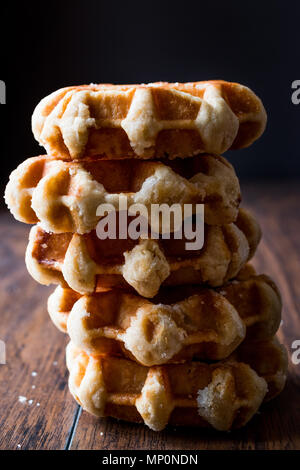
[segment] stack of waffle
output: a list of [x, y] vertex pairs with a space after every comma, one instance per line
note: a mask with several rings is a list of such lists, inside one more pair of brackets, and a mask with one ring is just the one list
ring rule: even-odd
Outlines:
[[[286, 378], [287, 362], [285, 350], [275, 337], [281, 319], [281, 300], [277, 287], [267, 275], [257, 275], [249, 262], [255, 251], [261, 236], [259, 225], [251, 213], [240, 207], [240, 188], [234, 169], [220, 154], [227, 150], [246, 147], [256, 140], [265, 129], [266, 115], [262, 103], [251, 90], [238, 84], [218, 81], [181, 84], [157, 83], [137, 86], [89, 85], [61, 89], [42, 100], [33, 113], [33, 131], [37, 141], [47, 149], [47, 155], [27, 159], [12, 174], [6, 190], [6, 202], [17, 220], [36, 225], [31, 229], [26, 255], [27, 270], [40, 284], [58, 284], [48, 301], [48, 311], [55, 325], [71, 337], [66, 352], [70, 391], [84, 409], [97, 416], [110, 416], [134, 422], [143, 422], [154, 430], [162, 430], [167, 424], [209, 426], [221, 430], [227, 430], [245, 425], [264, 401], [274, 397], [282, 390]], [[98, 205], [107, 203], [118, 209], [121, 196], [129, 205], [137, 203], [150, 208], [152, 204], [204, 204], [204, 246], [196, 251], [186, 250], [186, 239], [98, 239], [96, 229], [100, 216], [96, 214]]]

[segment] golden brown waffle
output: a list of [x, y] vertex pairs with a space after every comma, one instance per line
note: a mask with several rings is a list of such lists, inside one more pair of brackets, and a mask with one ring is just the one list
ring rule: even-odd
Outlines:
[[[171, 364], [149, 368], [128, 360], [110, 356], [91, 356], [70, 343], [67, 348], [67, 366], [70, 372], [69, 387], [73, 396], [84, 409], [99, 417], [108, 416], [135, 422], [143, 422], [152, 429], [157, 431], [161, 430], [167, 425], [209, 426], [225, 431], [245, 425], [258, 410], [269, 389], [268, 399], [272, 398], [282, 390], [285, 381], [287, 366], [285, 350], [275, 339], [263, 343], [257, 342], [247, 346], [242, 353], [243, 363], [239, 358], [239, 349], [233, 357], [218, 363], [208, 364], [194, 361], [180, 364]], [[250, 362], [257, 371], [246, 363]], [[278, 381], [278, 376], [282, 377], [282, 381]], [[268, 356], [263, 355], [267, 350]]]
[[72, 232], [83, 234], [95, 228], [100, 217], [95, 214], [99, 204], [110, 203], [118, 210], [120, 197], [126, 198], [128, 207], [136, 203], [145, 205], [150, 215], [151, 204], [205, 204], [205, 223], [221, 225], [232, 222], [236, 219], [240, 200], [240, 190], [239, 183], [233, 168], [223, 157], [204, 155], [188, 159], [188, 161], [178, 160], [161, 162], [155, 161], [133, 161], [129, 159], [111, 161], [107, 160], [92, 160], [86, 159], [79, 162], [65, 162], [45, 156], [29, 158], [21, 164], [12, 172], [5, 194], [6, 203], [16, 219], [26, 223], [36, 223], [40, 221], [45, 230], [57, 233]]
[[264, 377], [268, 385], [268, 391], [265, 397], [265, 401], [269, 401], [278, 395], [283, 390], [287, 378], [288, 368], [288, 356], [285, 347], [279, 343], [279, 342], [276, 336], [272, 340], [253, 342], [247, 340], [241, 343], [237, 350], [230, 356], [230, 359], [240, 361], [247, 364], [256, 371], [259, 376]]
[[40, 144], [44, 146], [49, 154], [67, 160], [90, 156], [101, 158], [116, 158], [133, 157], [140, 158], [187, 157], [202, 153], [220, 154], [229, 149], [246, 147], [256, 140], [263, 132], [266, 124], [266, 113], [260, 99], [248, 88], [239, 84], [217, 80], [181, 84], [160, 82], [146, 85], [113, 85], [105, 84], [68, 87], [59, 90], [44, 98], [35, 109], [32, 119], [33, 134]]
[[185, 286], [169, 288], [161, 288], [158, 296], [151, 301], [136, 295], [115, 289], [100, 293], [82, 296], [69, 289], [58, 287], [48, 299], [48, 310], [52, 320], [59, 329], [68, 333], [74, 345], [90, 354], [122, 355], [146, 366], [150, 366], [185, 360], [199, 359], [218, 360], [229, 356], [246, 336], [258, 340], [270, 338], [277, 332], [281, 317], [281, 300], [277, 289], [270, 277], [255, 275], [246, 280], [230, 282], [224, 290], [218, 291], [192, 286]]
[[226, 298], [235, 308], [239, 314], [247, 329], [247, 339], [253, 341], [260, 341], [274, 336], [280, 324], [282, 304], [280, 293], [274, 281], [268, 275], [257, 275], [252, 265], [247, 264], [241, 270], [235, 279], [214, 290]]
[[29, 272], [39, 283], [46, 284], [57, 283], [81, 293], [89, 293], [109, 287], [133, 287], [141, 296], [152, 297], [156, 295], [161, 285], [201, 284], [205, 283], [212, 286], [219, 286], [236, 275], [253, 254], [260, 239], [260, 229], [256, 221], [248, 211], [240, 209], [236, 223], [219, 226], [205, 226], [204, 245], [201, 250], [185, 250], [185, 239], [133, 240], [129, 239], [123, 240], [99, 240], [95, 232], [84, 235], [74, 234], [55, 234], [46, 232], [37, 225], [31, 229], [26, 255], [26, 264]]

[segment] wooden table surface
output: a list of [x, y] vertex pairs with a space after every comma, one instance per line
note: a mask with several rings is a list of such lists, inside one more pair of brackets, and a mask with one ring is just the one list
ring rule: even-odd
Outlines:
[[229, 433], [220, 433], [211, 430], [180, 428], [168, 428], [162, 432], [156, 433], [141, 425], [129, 424], [111, 419], [98, 419], [81, 410], [68, 392], [64, 350], [68, 339], [51, 324], [46, 309], [46, 300], [53, 287], [40, 286], [27, 274], [24, 262], [24, 255], [29, 227], [15, 221], [7, 211], [0, 212], [0, 273], [1, 279], [0, 302], [1, 319], [0, 328], [0, 339], [6, 343], [6, 365], [0, 365], [0, 449], [149, 449], [159, 450], [184, 449], [300, 449], [300, 365], [293, 364], [291, 357], [293, 353], [292, 344], [296, 339], [300, 340], [300, 210], [300, 182], [277, 183], [243, 184], [242, 189], [244, 205], [254, 211], [263, 229], [263, 238], [255, 258], [254, 263], [259, 272], [264, 272], [272, 276], [281, 289], [284, 304], [282, 325], [278, 335], [286, 346], [289, 354], [289, 378], [284, 392], [272, 402], [263, 406], [261, 412], [243, 429]]

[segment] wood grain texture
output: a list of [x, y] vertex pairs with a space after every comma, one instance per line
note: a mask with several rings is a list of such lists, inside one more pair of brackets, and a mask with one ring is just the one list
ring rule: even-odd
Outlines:
[[[46, 308], [46, 301], [50, 289], [39, 285], [31, 279], [26, 270], [24, 260], [24, 253], [28, 236], [28, 229], [25, 225], [16, 223], [8, 213], [2, 213], [0, 220], [0, 270], [1, 284], [0, 307], [1, 316], [0, 339], [6, 343], [6, 365], [0, 365], [0, 449], [49, 449], [64, 448], [71, 432], [77, 405], [69, 395], [66, 384], [67, 378], [64, 353], [66, 338], [58, 332], [49, 320]], [[26, 404], [19, 401], [20, 396], [27, 397]]]
[[[169, 428], [159, 433], [153, 432], [144, 426], [125, 423], [110, 419], [97, 419], [80, 410], [68, 393], [66, 382], [67, 376], [64, 361], [64, 349], [67, 339], [53, 327], [46, 314], [46, 299], [51, 289], [37, 285], [26, 272], [24, 261], [24, 252], [27, 240], [28, 227], [17, 223], [7, 214], [0, 215], [0, 263], [1, 285], [0, 297], [1, 319], [0, 339], [7, 342], [7, 365], [0, 365], [0, 449], [16, 449], [19, 443], [23, 449], [136, 449], [154, 449], [158, 450], [183, 449], [300, 449], [300, 365], [293, 364], [291, 360], [293, 340], [300, 340], [300, 212], [299, 208], [300, 194], [300, 184], [288, 182], [276, 184], [246, 184], [242, 186], [243, 205], [253, 210], [263, 228], [263, 238], [254, 261], [257, 271], [270, 274], [279, 286], [283, 297], [283, 323], [279, 332], [280, 339], [286, 345], [289, 355], [289, 380], [284, 392], [272, 402], [263, 406], [260, 413], [243, 429], [229, 433], [220, 433], [210, 430], [179, 428]], [[32, 405], [20, 403], [17, 398], [21, 395], [34, 400]], [[31, 376], [32, 371], [38, 371], [36, 378]]]

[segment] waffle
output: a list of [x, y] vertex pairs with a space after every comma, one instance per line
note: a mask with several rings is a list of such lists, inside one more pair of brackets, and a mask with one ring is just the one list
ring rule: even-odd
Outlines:
[[104, 354], [124, 356], [146, 366], [160, 365], [169, 362], [197, 359], [206, 360], [217, 360], [224, 359], [232, 353], [246, 336], [258, 340], [270, 338], [275, 334], [279, 326], [281, 315], [281, 300], [276, 286], [268, 276], [254, 276], [246, 280], [230, 282], [225, 288], [218, 292], [211, 289], [189, 286], [161, 289], [158, 296], [151, 301], [133, 294], [115, 290], [82, 296], [69, 289], [57, 287], [48, 300], [48, 311], [55, 325], [61, 330], [68, 333], [74, 345], [90, 354], [100, 355]]
[[81, 293], [89, 293], [111, 287], [131, 287], [144, 297], [154, 297], [162, 284], [173, 285], [205, 283], [212, 286], [219, 286], [236, 275], [242, 267], [252, 257], [260, 238], [260, 228], [251, 214], [244, 209], [240, 209], [236, 223], [219, 226], [205, 226], [204, 245], [201, 250], [185, 250], [185, 239], [134, 240], [130, 239], [122, 240], [99, 240], [95, 232], [84, 235], [67, 233], [63, 234], [48, 233], [36, 225], [30, 231], [29, 242], [26, 252], [26, 263], [29, 273], [41, 284], [57, 283]]
[[111, 159], [129, 157], [142, 158], [187, 157], [202, 153], [220, 154], [231, 148], [240, 148], [248, 146], [263, 134], [266, 123], [266, 114], [260, 99], [247, 87], [234, 83], [218, 80], [180, 84], [176, 83], [172, 84], [162, 82], [145, 85], [113, 85], [105, 84], [68, 87], [59, 90], [44, 98], [35, 109], [32, 119], [32, 127], [34, 135], [38, 142], [45, 147], [48, 153], [65, 160], [76, 159], [86, 156]]
[[[242, 353], [243, 363], [239, 359], [239, 351], [231, 358], [224, 361], [211, 364], [192, 362], [151, 367], [146, 367], [129, 360], [110, 356], [91, 356], [70, 343], [67, 348], [67, 366], [70, 372], [69, 387], [73, 396], [84, 409], [99, 417], [108, 416], [135, 422], [143, 422], [153, 430], [158, 431], [163, 429], [167, 424], [210, 427], [225, 431], [245, 425], [258, 410], [263, 400], [272, 398], [282, 390], [286, 376], [287, 363], [285, 350], [275, 339], [267, 342], [257, 342], [244, 348]], [[256, 371], [249, 366], [247, 362], [252, 364]], [[280, 382], [277, 377], [283, 378]], [[268, 356], [263, 356], [266, 351]]]
[[21, 164], [12, 173], [5, 194], [7, 205], [17, 220], [33, 224], [40, 222], [44, 229], [55, 233], [74, 232], [82, 234], [90, 231], [95, 228], [100, 218], [95, 214], [99, 204], [110, 203], [118, 210], [120, 197], [126, 198], [128, 207], [134, 203], [144, 204], [150, 213], [151, 204], [205, 204], [205, 223], [215, 225], [222, 225], [234, 221], [237, 216], [240, 199], [240, 190], [239, 183], [233, 168], [224, 158], [210, 155], [203, 155], [188, 159], [188, 161], [179, 160], [167, 161], [163, 163], [157, 161], [107, 160], [96, 160], [85, 159], [80, 162], [65, 162], [45, 156], [29, 158]]
[[279, 343], [276, 337], [271, 340], [255, 342], [248, 341], [244, 341], [234, 353], [230, 357], [231, 360], [237, 360], [247, 364], [256, 371], [259, 376], [264, 377], [268, 385], [268, 391], [265, 397], [265, 401], [269, 401], [278, 395], [283, 390], [287, 378], [288, 368], [288, 356], [285, 347]]

